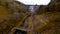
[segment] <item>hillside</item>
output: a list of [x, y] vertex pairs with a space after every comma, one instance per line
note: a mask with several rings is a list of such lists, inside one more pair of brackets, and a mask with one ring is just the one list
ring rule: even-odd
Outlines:
[[[16, 1], [10, 0], [0, 0], [0, 34], [9, 34], [10, 33], [11, 34], [15, 32], [15, 28], [14, 30], [11, 30], [15, 27], [19, 27], [17, 28], [23, 27], [21, 26], [25, 23], [23, 23], [26, 17], [28, 18], [28, 24], [27, 28], [30, 29], [32, 24], [32, 22], [29, 10], [28, 11], [28, 6], [22, 4]], [[49, 5], [48, 4], [47, 6], [41, 5], [37, 11], [37, 12], [35, 16], [34, 22], [35, 22], [37, 22], [39, 23], [36, 23], [36, 26], [35, 23], [34, 24], [35, 27], [33, 28], [35, 28], [34, 31], [34, 32], [38, 32], [42, 34], [60, 34], [60, 17], [59, 19], [60, 15], [60, 0], [52, 0]], [[26, 32], [29, 34], [30, 34], [30, 32]], [[28, 16], [30, 17], [27, 17]]]

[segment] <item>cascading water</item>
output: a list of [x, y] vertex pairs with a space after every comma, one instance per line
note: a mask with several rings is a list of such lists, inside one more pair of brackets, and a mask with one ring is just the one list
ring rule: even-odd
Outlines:
[[[32, 5], [30, 6], [29, 4], [29, 10], [31, 13], [30, 17], [31, 16], [32, 17], [32, 21], [34, 21], [34, 15], [36, 14], [36, 10], [40, 7], [36, 5]], [[26, 18], [24, 24], [23, 28], [26, 28], [28, 21], [27, 23], [28, 19], [29, 18]], [[33, 29], [33, 23], [32, 25], [32, 29], [31, 30]]]
[[[30, 31], [34, 29], [33, 27], [35, 26], [33, 26], [34, 20], [34, 14], [35, 16], [37, 9], [40, 7], [37, 5], [29, 5], [29, 11], [31, 12], [31, 16], [30, 14], [33, 24], [32, 22], [32, 29], [31, 27]], [[24, 24], [23, 28], [26, 28], [28, 21], [27, 23], [28, 19], [29, 18], [26, 18]]]
[[31, 5], [30, 4], [29, 9], [31, 13], [32, 25], [31, 30], [32, 34], [35, 34], [34, 30], [33, 32], [34, 28], [34, 21], [35, 19], [34, 14], [35, 16], [37, 9], [40, 7], [37, 5]]

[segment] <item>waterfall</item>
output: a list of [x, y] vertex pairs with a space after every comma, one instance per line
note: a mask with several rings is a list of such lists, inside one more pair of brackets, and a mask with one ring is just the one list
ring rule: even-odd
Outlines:
[[29, 7], [29, 11], [32, 13], [36, 13], [37, 9], [41, 6], [39, 5], [30, 5]]

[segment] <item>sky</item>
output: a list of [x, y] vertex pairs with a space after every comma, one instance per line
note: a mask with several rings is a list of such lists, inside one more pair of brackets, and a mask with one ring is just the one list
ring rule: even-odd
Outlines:
[[15, 0], [18, 1], [26, 5], [48, 5], [49, 4], [51, 0]]

